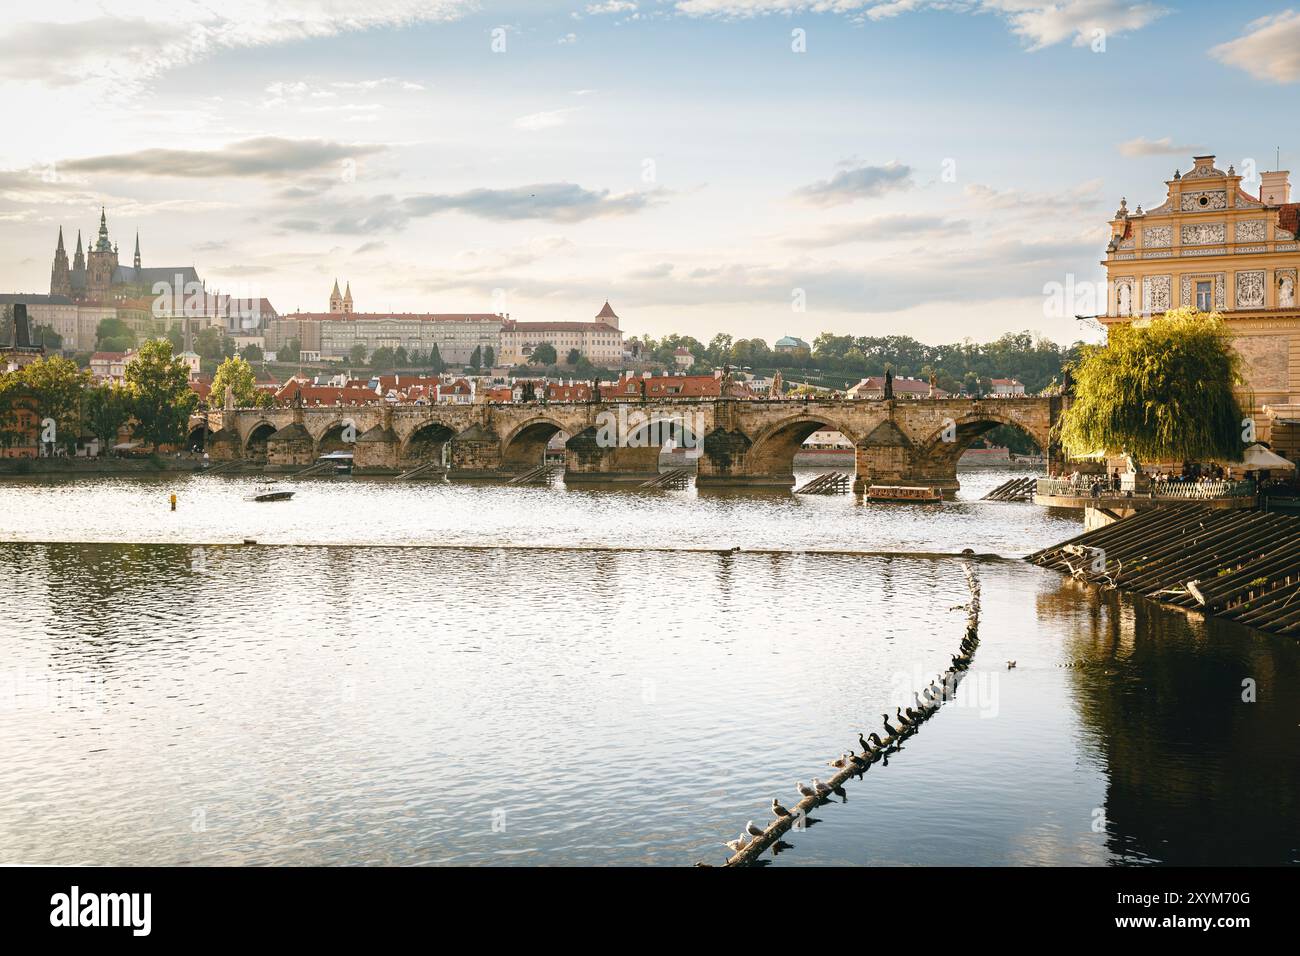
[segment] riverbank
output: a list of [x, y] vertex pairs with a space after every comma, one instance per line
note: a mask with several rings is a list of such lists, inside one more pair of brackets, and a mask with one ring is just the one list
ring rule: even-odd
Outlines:
[[14, 477], [29, 477], [45, 475], [74, 476], [150, 476], [166, 472], [199, 472], [205, 470], [205, 464], [200, 458], [171, 456], [154, 458], [22, 458], [0, 459], [0, 479]]

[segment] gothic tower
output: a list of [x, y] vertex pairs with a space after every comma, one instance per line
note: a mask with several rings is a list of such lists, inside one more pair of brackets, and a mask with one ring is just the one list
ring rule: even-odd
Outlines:
[[350, 288], [350, 280], [346, 285], [345, 292], [342, 303], [342, 310], [343, 314], [352, 314], [353, 310], [353, 300]]
[[65, 249], [61, 226], [59, 229], [57, 245], [52, 268], [50, 291], [50, 295], [70, 296], [72, 291], [71, 282], [71, 276], [68, 259]]
[[335, 279], [329, 302], [329, 310], [330, 314], [343, 314], [343, 300], [338, 286], [337, 279]]
[[133, 267], [138, 273], [141, 268], [141, 259], [139, 241], [139, 235], [137, 230], [135, 241], [135, 245], [133, 261]]
[[108, 299], [113, 278], [118, 265], [118, 254], [109, 239], [104, 210], [101, 206], [101, 219], [97, 239], [87, 257], [86, 296], [91, 299]]

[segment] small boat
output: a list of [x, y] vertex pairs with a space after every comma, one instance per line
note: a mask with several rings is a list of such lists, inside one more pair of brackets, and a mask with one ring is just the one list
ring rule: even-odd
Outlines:
[[255, 494], [246, 498], [246, 500], [257, 502], [261, 502], [282, 501], [291, 499], [295, 493], [294, 491], [274, 489], [270, 488], [257, 489]]
[[868, 501], [883, 502], [937, 503], [942, 501], [942, 494], [934, 488], [919, 486], [872, 485], [867, 490], [866, 497]]

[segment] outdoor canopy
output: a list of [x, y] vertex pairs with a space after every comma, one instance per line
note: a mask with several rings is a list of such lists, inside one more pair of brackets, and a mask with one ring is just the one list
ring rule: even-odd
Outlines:
[[1296, 469], [1295, 463], [1274, 453], [1263, 445], [1258, 443], [1247, 446], [1242, 457], [1242, 461], [1227, 463], [1229, 467], [1236, 469], [1261, 470], [1282, 469]]

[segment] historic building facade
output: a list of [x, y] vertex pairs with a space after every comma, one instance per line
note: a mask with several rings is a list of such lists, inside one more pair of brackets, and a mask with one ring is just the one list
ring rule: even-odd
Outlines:
[[1259, 196], [1245, 192], [1236, 169], [1219, 170], [1212, 155], [1194, 157], [1192, 170], [1168, 180], [1165, 200], [1152, 209], [1129, 209], [1124, 199], [1111, 222], [1111, 238], [1104, 261], [1108, 280], [1107, 325], [1186, 306], [1223, 314], [1243, 361], [1247, 384], [1243, 398], [1255, 420], [1258, 437], [1292, 459], [1300, 452], [1300, 312], [1297, 283], [1300, 272], [1300, 203], [1291, 202], [1288, 171], [1262, 172]]
[[620, 367], [623, 362], [623, 334], [619, 327], [619, 318], [607, 300], [592, 322], [522, 322], [506, 319], [500, 329], [499, 361], [506, 364], [526, 363], [538, 345], [549, 344], [555, 349], [558, 361], [564, 362], [571, 349], [576, 349], [594, 365], [610, 368]]

